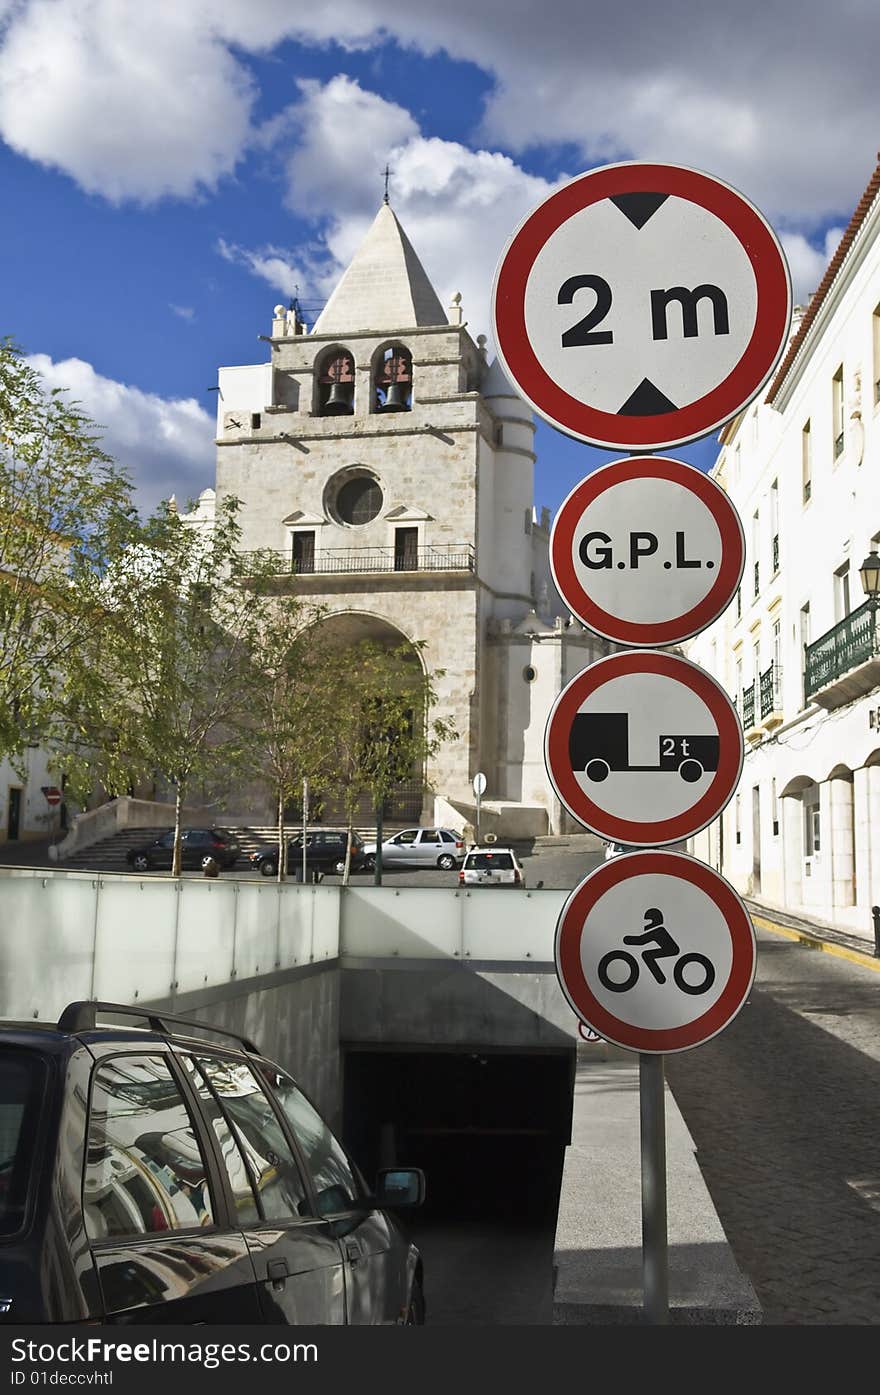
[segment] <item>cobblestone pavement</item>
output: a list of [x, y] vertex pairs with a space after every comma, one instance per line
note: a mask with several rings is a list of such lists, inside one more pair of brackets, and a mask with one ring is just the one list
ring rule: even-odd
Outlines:
[[748, 1274], [764, 1310], [764, 1325], [880, 1324], [880, 975], [868, 964], [859, 964], [759, 930], [758, 970], [752, 996], [735, 1020], [718, 1036], [698, 1048], [666, 1056], [666, 1078], [694, 1140], [701, 1170], [740, 1267]]

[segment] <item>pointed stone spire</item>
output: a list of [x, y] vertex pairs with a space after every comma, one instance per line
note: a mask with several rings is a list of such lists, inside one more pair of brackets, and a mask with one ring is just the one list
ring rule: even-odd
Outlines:
[[315, 334], [343, 334], [356, 331], [405, 329], [420, 326], [446, 325], [448, 319], [423, 267], [389, 204], [383, 202], [372, 225], [317, 320], [313, 330]]

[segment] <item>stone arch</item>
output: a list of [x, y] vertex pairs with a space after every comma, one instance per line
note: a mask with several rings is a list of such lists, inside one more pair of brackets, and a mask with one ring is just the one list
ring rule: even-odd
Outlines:
[[413, 359], [411, 351], [401, 341], [388, 341], [376, 349], [371, 359], [370, 372], [371, 394], [371, 411], [379, 413], [408, 411], [412, 408], [414, 385]]
[[[364, 640], [390, 650], [407, 646], [421, 677], [427, 673], [424, 656], [412, 637], [392, 622], [372, 612], [353, 610], [338, 610], [315, 618], [312, 622], [324, 644], [351, 653], [354, 662], [358, 645]], [[390, 792], [382, 811], [383, 822], [388, 825], [419, 824], [424, 811], [427, 785], [426, 763], [422, 760], [407, 778], [401, 779]], [[328, 789], [324, 791], [316, 791], [312, 802], [323, 823], [342, 823], [345, 817], [344, 804], [339, 792]], [[355, 818], [356, 825], [372, 829], [377, 815], [367, 796], [359, 800]], [[301, 816], [301, 808], [291, 807], [289, 816], [295, 820]], [[345, 702], [345, 694], [340, 694], [340, 700]]]
[[355, 361], [352, 352], [340, 343], [326, 347], [315, 359], [313, 390], [313, 413], [320, 416], [331, 415], [352, 415], [355, 409]]

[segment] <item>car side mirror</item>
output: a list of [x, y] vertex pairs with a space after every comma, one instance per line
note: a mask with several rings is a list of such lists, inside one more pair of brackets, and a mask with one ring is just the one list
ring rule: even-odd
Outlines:
[[419, 1206], [424, 1202], [426, 1189], [424, 1172], [419, 1168], [399, 1169], [383, 1169], [378, 1172], [375, 1191], [375, 1202], [378, 1207], [390, 1209], [409, 1208]]

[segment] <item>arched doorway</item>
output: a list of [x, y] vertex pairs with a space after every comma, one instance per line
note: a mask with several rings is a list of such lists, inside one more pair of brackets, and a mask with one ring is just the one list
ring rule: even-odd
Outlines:
[[[363, 719], [371, 740], [373, 728], [381, 734], [382, 682], [375, 683], [375, 674], [381, 671], [383, 654], [388, 655], [387, 684], [398, 685], [398, 696], [386, 687], [389, 707], [394, 707], [399, 724], [401, 714], [398, 697], [401, 684], [405, 693], [417, 693], [424, 680], [425, 670], [419, 650], [399, 629], [386, 620], [367, 612], [340, 612], [316, 622], [322, 645], [347, 661], [345, 671], [351, 680], [342, 684], [332, 700], [346, 705], [345, 715], [350, 715], [352, 702], [369, 703], [370, 715]], [[394, 774], [379, 812], [370, 791], [345, 784], [351, 773], [351, 762], [340, 749], [339, 769], [308, 790], [309, 823], [343, 826], [351, 816], [355, 827], [372, 828], [380, 817], [385, 829], [420, 823], [426, 794], [425, 760], [411, 759], [407, 769], [398, 769]], [[300, 823], [303, 817], [303, 796], [293, 799], [285, 809], [285, 821]], [[408, 728], [403, 741], [426, 716], [416, 703], [408, 709]], [[365, 685], [362, 671], [369, 665], [373, 679]]]

